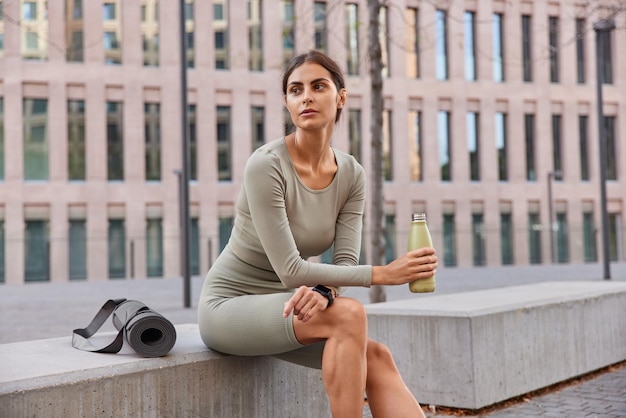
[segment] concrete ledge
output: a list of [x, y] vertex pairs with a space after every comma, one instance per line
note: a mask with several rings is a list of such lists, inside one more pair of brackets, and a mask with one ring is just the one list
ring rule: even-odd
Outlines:
[[390, 346], [406, 382], [421, 403], [463, 408], [478, 409], [622, 361], [626, 359], [626, 282], [552, 282], [437, 296], [428, 296], [399, 301], [367, 305], [370, 337], [386, 343]]
[[[143, 358], [131, 352], [116, 354], [100, 354], [81, 351], [71, 347], [71, 337], [0, 345], [0, 415], [4, 418], [33, 416], [40, 417], [164, 417], [274, 417], [329, 416], [330, 410], [319, 371], [295, 365], [269, 357], [234, 357], [220, 354], [207, 349], [200, 339], [196, 324], [176, 325], [177, 339], [175, 347], [167, 356], [155, 359]], [[101, 336], [107, 338], [114, 333], [106, 333]]]

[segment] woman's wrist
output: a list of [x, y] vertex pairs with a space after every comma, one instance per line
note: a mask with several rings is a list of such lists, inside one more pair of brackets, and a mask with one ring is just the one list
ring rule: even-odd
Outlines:
[[385, 285], [386, 270], [386, 266], [372, 266], [372, 276], [371, 285]]

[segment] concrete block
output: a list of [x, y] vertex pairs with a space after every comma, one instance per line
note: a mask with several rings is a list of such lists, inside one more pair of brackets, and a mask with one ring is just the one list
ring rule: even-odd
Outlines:
[[[71, 347], [71, 337], [5, 344], [0, 345], [0, 415], [4, 418], [31, 417], [45, 418], [120, 417], [268, 417], [330, 416], [330, 411], [320, 372], [269, 357], [237, 357], [220, 354], [207, 349], [202, 342], [195, 324], [176, 325], [177, 340], [173, 349], [167, 356], [159, 358], [143, 358], [125, 350], [119, 354], [101, 354], [81, 351]], [[101, 338], [110, 340], [113, 333], [102, 333]]]
[[370, 337], [389, 345], [406, 382], [421, 403], [461, 408], [478, 409], [590, 372], [626, 359], [626, 282], [550, 282], [445, 295], [432, 295], [405, 300], [367, 305]]

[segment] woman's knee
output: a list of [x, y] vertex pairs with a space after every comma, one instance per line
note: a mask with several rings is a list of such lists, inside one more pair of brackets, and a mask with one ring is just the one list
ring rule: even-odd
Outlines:
[[333, 310], [335, 311], [333, 317], [336, 321], [338, 326], [346, 329], [350, 331], [367, 332], [367, 314], [365, 308], [362, 303], [355, 299], [342, 297], [336, 299], [335, 303], [329, 310], [329, 312]]
[[367, 347], [367, 357], [368, 365], [371, 365], [375, 367], [386, 366], [396, 366], [390, 349], [384, 344], [373, 340], [369, 340]]

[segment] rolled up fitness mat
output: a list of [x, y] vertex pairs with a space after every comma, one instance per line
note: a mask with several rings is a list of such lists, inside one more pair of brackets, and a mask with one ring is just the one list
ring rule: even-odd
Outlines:
[[[107, 301], [86, 328], [73, 330], [72, 346], [80, 350], [105, 353], [118, 353], [126, 340], [133, 350], [143, 357], [160, 357], [166, 355], [174, 346], [176, 338], [176, 331], [171, 322], [139, 301], [122, 299], [112, 299]], [[113, 315], [112, 321], [118, 333], [112, 342], [102, 347], [96, 347], [89, 340], [100, 328], [111, 314]]]

